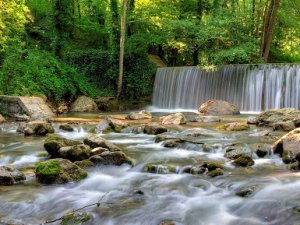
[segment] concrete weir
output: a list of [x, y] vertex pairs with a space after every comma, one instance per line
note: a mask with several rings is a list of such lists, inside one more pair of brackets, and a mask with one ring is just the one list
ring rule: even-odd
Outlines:
[[10, 114], [12, 115], [17, 114], [26, 114], [32, 118], [33, 119], [46, 119], [54, 116], [54, 114], [52, 111], [42, 98], [38, 97], [29, 97], [7, 96], [0, 96], [0, 107], [1, 109], [6, 111]]

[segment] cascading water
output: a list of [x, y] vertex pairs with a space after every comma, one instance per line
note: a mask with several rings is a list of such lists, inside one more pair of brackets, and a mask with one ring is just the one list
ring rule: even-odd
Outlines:
[[153, 102], [153, 106], [165, 109], [174, 109], [178, 108], [185, 109], [196, 109], [207, 100], [212, 99], [220, 99], [228, 101], [240, 107], [241, 111], [262, 111], [266, 109], [287, 107], [300, 108], [300, 101], [299, 97], [300, 85], [300, 65], [266, 64], [260, 65], [234, 65], [222, 66], [216, 71], [210, 72], [193, 67], [183, 67], [161, 68], [157, 70], [156, 78], [154, 87]]

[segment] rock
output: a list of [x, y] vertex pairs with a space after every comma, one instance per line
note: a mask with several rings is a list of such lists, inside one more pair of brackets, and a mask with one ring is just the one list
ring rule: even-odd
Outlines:
[[60, 125], [59, 128], [60, 129], [65, 131], [72, 132], [74, 131], [74, 129], [71, 125], [67, 124], [62, 124], [64, 125]]
[[282, 158], [282, 160], [286, 163], [292, 163], [296, 161], [296, 157], [300, 152], [300, 128], [297, 128], [295, 129], [282, 137], [273, 144], [273, 147], [272, 145], [275, 154], [279, 154]]
[[25, 136], [36, 135], [40, 136], [44, 136], [51, 133], [54, 133], [55, 130], [54, 130], [53, 126], [49, 123], [45, 121], [31, 121], [33, 122], [29, 122], [22, 128], [18, 128], [19, 131], [23, 132]]
[[109, 149], [109, 151], [121, 151], [121, 149], [112, 143], [105, 139], [101, 137], [94, 134], [89, 134], [85, 137], [84, 142], [85, 144], [91, 146], [89, 147], [94, 148], [101, 147]]
[[0, 123], [2, 123], [6, 121], [4, 117], [0, 114]]
[[61, 221], [60, 225], [81, 225], [88, 224], [87, 222], [91, 220], [92, 218], [93, 217], [89, 214], [85, 212], [75, 212], [73, 211], [66, 214], [62, 217], [62, 221]]
[[70, 182], [75, 181], [79, 181], [87, 177], [87, 172], [75, 164], [66, 159], [52, 159], [46, 161], [37, 163], [35, 169], [37, 181], [44, 184], [58, 184]]
[[268, 155], [271, 149], [271, 146], [266, 144], [259, 144], [257, 145], [256, 146], [255, 151], [257, 155], [259, 158], [263, 158], [267, 155]]
[[98, 155], [102, 153], [102, 152], [109, 151], [109, 149], [101, 147], [97, 147], [97, 148], [92, 149], [90, 154], [92, 155], [90, 156], [97, 155]]
[[236, 123], [230, 123], [223, 125], [217, 127], [218, 130], [231, 131], [243, 131], [248, 130], [250, 129], [249, 125], [243, 123], [239, 123], [235, 122]]
[[251, 157], [245, 156], [240, 156], [240, 157], [234, 160], [233, 163], [236, 166], [244, 167], [248, 167], [254, 165], [254, 163], [255, 163]]
[[151, 119], [152, 118], [152, 114], [149, 112], [145, 110], [143, 110], [139, 112], [131, 112], [130, 114], [126, 116], [126, 119], [133, 120]]
[[202, 114], [207, 115], [219, 116], [220, 115], [229, 115], [240, 114], [239, 108], [236, 106], [228, 102], [221, 100], [217, 100], [213, 99], [207, 101], [201, 105], [198, 111]]
[[160, 174], [177, 173], [177, 168], [175, 166], [169, 165], [162, 165], [152, 164], [148, 164], [144, 167], [144, 171], [150, 173]]
[[55, 158], [59, 157], [59, 152], [60, 148], [65, 147], [79, 145], [83, 144], [82, 143], [82, 142], [75, 140], [71, 140], [57, 136], [58, 135], [51, 135], [46, 138], [44, 142], [44, 147], [49, 154], [53, 157]]
[[117, 132], [121, 132], [121, 130], [129, 126], [128, 125], [128, 124], [120, 120], [116, 119], [114, 119], [107, 117], [107, 118], [100, 121], [96, 128], [96, 133], [102, 133]]
[[80, 145], [76, 145], [72, 146], [62, 147], [58, 150], [58, 157], [61, 158], [67, 159], [73, 162], [75, 161], [79, 161], [87, 159], [90, 157], [90, 147], [87, 145], [82, 144]]
[[109, 151], [105, 151], [98, 155], [93, 155], [95, 156], [90, 157], [90, 161], [97, 165], [114, 165], [119, 166], [123, 164], [126, 164], [133, 165], [132, 161], [122, 152], [120, 151], [115, 151], [113, 152]]
[[29, 116], [25, 114], [14, 114], [14, 116], [13, 116], [16, 121], [23, 121], [28, 122], [30, 120], [30, 116]]
[[224, 157], [231, 159], [236, 159], [242, 156], [247, 157], [252, 157], [252, 152], [250, 148], [249, 148], [245, 145], [230, 145], [232, 146], [228, 146], [225, 148], [226, 154], [225, 152]]
[[26, 178], [24, 174], [16, 169], [12, 168], [14, 167], [6, 166], [0, 166], [0, 185], [12, 185], [19, 182], [26, 180]]
[[75, 102], [72, 105], [70, 111], [73, 112], [99, 112], [98, 107], [94, 100], [90, 98], [85, 96], [80, 96], [82, 97], [77, 98]]
[[75, 164], [81, 168], [83, 168], [83, 169], [95, 166], [95, 164], [88, 159], [84, 159], [86, 160], [79, 161], [75, 161], [74, 164]]
[[167, 132], [168, 131], [167, 128], [156, 123], [151, 123], [147, 125], [144, 128], [144, 133], [151, 135], [155, 135]]
[[249, 118], [248, 116], [247, 123], [248, 124], [257, 124], [258, 121], [257, 120], [256, 116], [250, 116]]
[[174, 222], [170, 220], [163, 220], [165, 221], [161, 221], [158, 225], [176, 225], [175, 222]]
[[218, 116], [197, 116], [193, 118], [189, 121], [192, 122], [198, 122], [207, 123], [216, 122], [220, 122], [221, 120], [222, 119]]
[[125, 128], [120, 132], [123, 133], [129, 133], [140, 134], [144, 132], [144, 126], [132, 126]]
[[174, 113], [176, 114], [171, 114], [167, 116], [163, 117], [162, 118], [162, 124], [169, 125], [177, 125], [186, 124], [187, 121], [185, 117], [182, 113]]
[[[281, 109], [274, 109], [263, 112], [256, 117], [257, 123], [255, 123], [259, 126], [267, 126], [272, 127], [276, 124], [284, 123], [289, 122], [293, 122], [296, 128], [297, 126], [298, 128], [298, 122], [300, 119], [300, 111], [293, 108], [285, 108]], [[279, 127], [281, 126], [277, 125], [277, 129], [281, 128]]]
[[273, 124], [273, 129], [274, 131], [278, 130], [285, 131], [291, 131], [295, 129], [296, 127], [293, 121], [288, 121], [286, 122], [277, 122]]
[[235, 194], [240, 197], [248, 197], [252, 195], [257, 188], [257, 186], [252, 186], [250, 187], [244, 188], [237, 191]]
[[164, 147], [169, 148], [175, 148], [179, 146], [180, 145], [180, 141], [172, 140], [168, 140], [164, 142], [163, 145]]
[[224, 174], [224, 171], [223, 170], [218, 168], [218, 169], [211, 171], [207, 173], [208, 176], [213, 177], [220, 176]]

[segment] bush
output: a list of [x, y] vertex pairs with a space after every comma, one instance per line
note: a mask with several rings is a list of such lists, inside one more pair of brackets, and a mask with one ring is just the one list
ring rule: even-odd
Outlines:
[[37, 95], [35, 96], [45, 95], [50, 99], [54, 101], [58, 101], [61, 99], [69, 99], [74, 96], [79, 95], [95, 96], [99, 94], [97, 90], [91, 83], [89, 83], [87, 78], [75, 68], [65, 63], [60, 61], [49, 52], [38, 50], [28, 50], [20, 54], [16, 53], [8, 54], [4, 61], [2, 69], [0, 71], [0, 93], [8, 95], [20, 95], [24, 96]]
[[[101, 95], [115, 95], [117, 86], [118, 73], [118, 62], [119, 56], [108, 51], [98, 50], [86, 50], [82, 51], [76, 51], [68, 53], [64, 56], [64, 60], [71, 65], [76, 67], [82, 73], [92, 82], [102, 89]], [[125, 70], [123, 82], [123, 95], [127, 98], [136, 99], [142, 96], [145, 96], [150, 94], [152, 90], [152, 85], [151, 78], [155, 73], [155, 67], [149, 61], [147, 55], [135, 54], [125, 56], [124, 64]]]

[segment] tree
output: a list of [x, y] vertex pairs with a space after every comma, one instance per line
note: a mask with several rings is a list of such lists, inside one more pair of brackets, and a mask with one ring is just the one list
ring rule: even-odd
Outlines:
[[273, 34], [275, 29], [277, 19], [278, 11], [280, 4], [280, 0], [268, 0], [266, 4], [267, 4], [266, 8], [265, 9], [264, 19], [262, 35], [261, 44], [261, 58], [262, 56], [264, 63], [268, 62], [269, 54], [273, 38]]
[[124, 51], [126, 28], [126, 18], [127, 4], [127, 0], [123, 0], [122, 8], [121, 25], [120, 45], [120, 49], [119, 66], [119, 73], [117, 89], [117, 99], [119, 100], [121, 96], [122, 92], [123, 77], [124, 71]]

